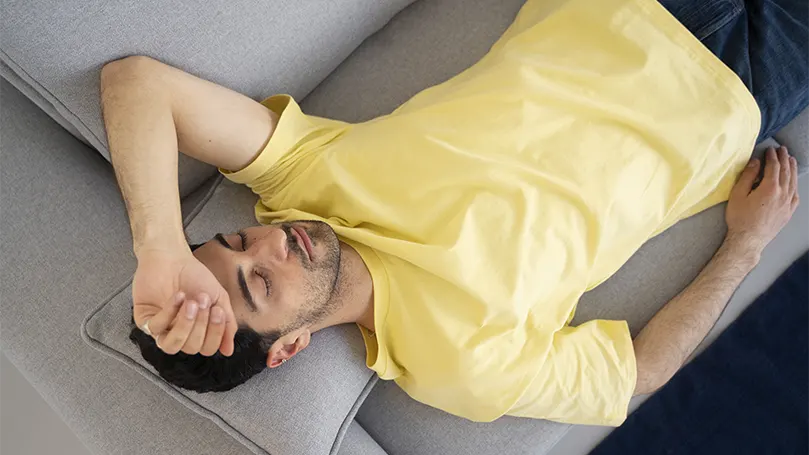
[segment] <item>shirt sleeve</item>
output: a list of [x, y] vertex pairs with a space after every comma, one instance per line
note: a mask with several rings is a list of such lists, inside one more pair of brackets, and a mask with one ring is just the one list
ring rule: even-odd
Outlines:
[[282, 94], [268, 98], [260, 103], [280, 116], [279, 119], [267, 144], [254, 160], [243, 169], [233, 172], [220, 168], [220, 173], [233, 182], [246, 185], [264, 200], [284, 170], [284, 163], [323, 147], [344, 131], [349, 125], [339, 121], [304, 114], [299, 106], [291, 96]]
[[537, 375], [519, 400], [507, 414], [515, 416], [546, 419], [564, 423], [618, 426], [626, 419], [629, 402], [634, 392], [637, 375], [633, 344], [627, 323], [623, 321], [593, 320], [576, 327], [567, 326], [555, 333], [549, 354]]

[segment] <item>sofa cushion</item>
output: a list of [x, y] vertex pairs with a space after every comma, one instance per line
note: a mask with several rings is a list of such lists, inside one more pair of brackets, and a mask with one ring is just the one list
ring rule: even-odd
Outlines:
[[[87, 314], [126, 284], [135, 269], [128, 222], [111, 167], [99, 154], [74, 138], [4, 79], [0, 83], [0, 153], [2, 160], [0, 167], [0, 315], [0, 346], [3, 352], [91, 452], [106, 455], [203, 454], [250, 455], [250, 451], [206, 419], [193, 413], [131, 368], [90, 348], [83, 340], [78, 329]], [[5, 445], [2, 440], [0, 453], [6, 454]]]
[[[256, 453], [313, 455], [336, 454], [343, 436], [348, 429], [359, 406], [377, 379], [365, 366], [364, 344], [355, 326], [339, 326], [315, 333], [311, 346], [281, 368], [263, 371], [246, 383], [227, 392], [201, 394], [176, 388], [159, 377], [128, 338], [132, 310], [131, 287], [128, 286], [89, 315], [82, 328], [85, 338], [92, 346], [122, 361], [156, 383], [170, 395], [194, 411], [212, 420], [223, 429]], [[196, 243], [207, 241], [217, 232], [233, 232], [239, 228], [256, 224], [252, 209], [256, 197], [246, 188], [224, 180], [216, 189], [208, 202], [186, 228], [190, 241]]]
[[[4, 3], [0, 22], [3, 32], [0, 59], [6, 66], [1, 70], [16, 73], [15, 87], [28, 94], [37, 93], [37, 104], [52, 106], [46, 110], [60, 120], [69, 122], [85, 141], [109, 159], [100, 111], [98, 80], [100, 68], [106, 62], [132, 54], [145, 54], [256, 98], [281, 91], [302, 98], [323, 79], [368, 36], [380, 28], [395, 14], [414, 0], [360, 0], [289, 2], [261, 2], [238, 0], [224, 3], [184, 0], [166, 3], [151, 0], [136, 2], [113, 2], [36, 0]], [[180, 162], [180, 187], [183, 197], [216, 170], [182, 156]]]

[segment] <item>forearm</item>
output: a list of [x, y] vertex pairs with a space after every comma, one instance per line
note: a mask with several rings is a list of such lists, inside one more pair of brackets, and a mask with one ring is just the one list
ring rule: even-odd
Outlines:
[[652, 392], [667, 382], [684, 363], [708, 333], [718, 319], [733, 293], [758, 261], [759, 253], [744, 240], [728, 236], [713, 258], [690, 285], [661, 309], [649, 322], [634, 340], [635, 353], [639, 372], [635, 395]]
[[247, 166], [266, 145], [278, 120], [278, 115], [248, 97], [144, 56], [132, 56], [105, 65], [101, 72], [102, 103], [112, 162], [130, 217], [135, 253], [144, 248], [187, 248], [182, 228], [177, 176], [178, 152], [218, 167], [235, 171]]
[[138, 73], [108, 64], [102, 72], [102, 103], [112, 163], [130, 219], [135, 254], [150, 248], [166, 249], [187, 248], [183, 232], [178, 187], [178, 154], [177, 135], [172, 115], [169, 95], [162, 85], [143, 80], [149, 76], [144, 72]]

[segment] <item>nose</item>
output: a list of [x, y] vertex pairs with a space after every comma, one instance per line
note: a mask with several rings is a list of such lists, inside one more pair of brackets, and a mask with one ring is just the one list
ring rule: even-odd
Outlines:
[[258, 238], [250, 248], [248, 252], [263, 260], [278, 262], [285, 262], [289, 254], [288, 247], [288, 239], [286, 234], [281, 228], [274, 228], [267, 231], [265, 236]]

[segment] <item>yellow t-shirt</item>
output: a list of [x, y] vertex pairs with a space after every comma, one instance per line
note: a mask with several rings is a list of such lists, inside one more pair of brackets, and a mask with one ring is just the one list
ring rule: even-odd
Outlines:
[[264, 103], [281, 116], [275, 132], [260, 156], [242, 171], [224, 174], [235, 182], [247, 184], [260, 198], [255, 210], [259, 223], [311, 219], [327, 221], [344, 241], [356, 248], [370, 271], [374, 283], [376, 335], [364, 331], [368, 365], [384, 379], [395, 380], [413, 399], [475, 421], [489, 421], [506, 414], [585, 424], [618, 425], [624, 421], [637, 376], [632, 341], [625, 321], [594, 320], [577, 327], [568, 326], [580, 296], [612, 275], [645, 241], [678, 220], [724, 200], [752, 150], [760, 122], [757, 104], [738, 78], [654, 0], [529, 0], [504, 35], [478, 64], [444, 83], [423, 91], [389, 115], [356, 125], [304, 115], [292, 98], [277, 95]]

